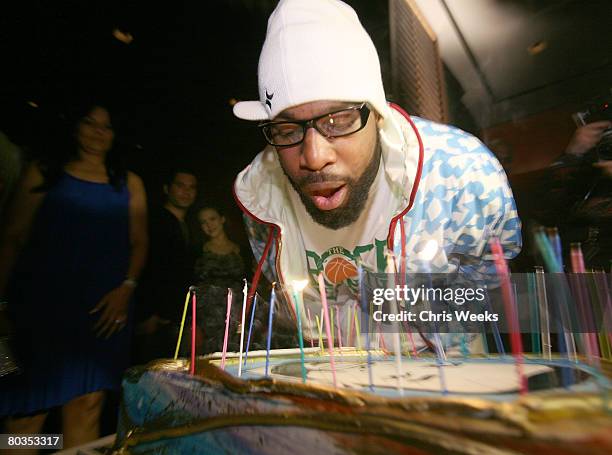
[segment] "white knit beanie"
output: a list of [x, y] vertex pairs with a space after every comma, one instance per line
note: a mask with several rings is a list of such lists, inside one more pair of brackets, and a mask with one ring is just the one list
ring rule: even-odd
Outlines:
[[233, 112], [237, 117], [247, 120], [270, 120], [286, 109], [309, 102], [326, 100], [354, 102], [367, 101], [384, 119], [390, 115], [384, 92], [378, 55], [373, 42], [361, 24], [354, 10], [346, 4], [338, 0], [281, 0], [269, 19], [266, 37], [259, 60], [258, 75], [260, 100], [239, 102], [234, 105]]

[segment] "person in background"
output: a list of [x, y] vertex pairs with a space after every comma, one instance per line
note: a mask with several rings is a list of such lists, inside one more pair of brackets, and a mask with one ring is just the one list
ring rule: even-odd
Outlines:
[[194, 258], [193, 239], [186, 217], [197, 196], [197, 178], [191, 170], [180, 168], [172, 171], [163, 186], [165, 198], [163, 206], [153, 212], [149, 222], [150, 230], [150, 252], [147, 266], [138, 295], [139, 311], [143, 322], [138, 325], [134, 358], [135, 363], [144, 363], [154, 359], [171, 357], [174, 351], [186, 292], [192, 283]]
[[580, 242], [587, 267], [602, 268], [609, 271], [612, 258], [612, 121], [598, 121], [578, 127], [569, 142], [563, 155], [550, 166], [550, 183], [548, 194], [539, 197], [542, 221], [551, 220], [548, 225], [558, 226], [565, 251], [569, 251], [569, 243]]
[[61, 406], [64, 447], [71, 447], [99, 438], [101, 412], [107, 390], [119, 389], [122, 373], [128, 364], [132, 321], [132, 296], [145, 261], [147, 248], [147, 212], [145, 191], [141, 179], [121, 166], [121, 157], [113, 146], [115, 135], [109, 111], [98, 103], [80, 111], [72, 137], [75, 141], [73, 148], [61, 147], [53, 161], [33, 163], [25, 169], [7, 213], [5, 225], [0, 240], [0, 298], [5, 296], [17, 339], [17, 356], [24, 372], [3, 382], [0, 416], [8, 416], [3, 433], [41, 433], [49, 408]]
[[[610, 128], [612, 128], [612, 122], [608, 121], [598, 121], [584, 125], [577, 128], [569, 142], [564, 153], [565, 157], [577, 158], [581, 158], [588, 152], [593, 150], [601, 141], [606, 133], [610, 136]], [[597, 159], [596, 167], [609, 167]]]
[[198, 352], [208, 353], [221, 351], [223, 343], [228, 289], [232, 289], [233, 297], [229, 344], [229, 350], [238, 350], [235, 335], [240, 321], [242, 297], [243, 281], [246, 277], [247, 263], [238, 244], [228, 238], [225, 227], [226, 219], [220, 209], [215, 207], [205, 207], [197, 211], [197, 220], [204, 238], [199, 249], [199, 255], [195, 264], [195, 280], [198, 286], [198, 324], [201, 338], [198, 348]]
[[198, 211], [197, 216], [198, 223], [205, 238], [201, 246], [195, 267], [196, 280], [200, 283], [207, 282], [216, 284], [223, 287], [241, 286], [242, 280], [245, 276], [246, 269], [239, 245], [228, 238], [225, 228], [226, 219], [219, 208], [213, 207], [204, 207]]
[[[612, 126], [612, 121], [599, 121], [580, 126], [574, 132], [562, 154], [547, 168], [516, 176], [512, 181], [521, 218], [530, 234], [542, 227], [557, 227], [562, 243], [562, 249], [565, 255], [564, 262], [568, 266], [570, 244], [577, 242], [581, 243], [586, 266], [609, 269], [612, 256], [612, 160], [601, 159], [600, 153], [605, 147], [612, 151], [612, 142], [603, 140], [606, 133]], [[533, 266], [542, 262], [531, 235], [525, 235], [526, 244], [523, 252], [513, 264], [515, 271], [520, 272], [531, 271]]]

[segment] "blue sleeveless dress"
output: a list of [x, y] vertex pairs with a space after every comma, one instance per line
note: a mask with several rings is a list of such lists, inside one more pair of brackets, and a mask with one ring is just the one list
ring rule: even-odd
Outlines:
[[130, 254], [129, 227], [129, 194], [125, 184], [118, 190], [107, 184], [88, 182], [64, 173], [60, 181], [47, 193], [33, 222], [29, 238], [11, 277], [8, 293], [9, 310], [16, 327], [16, 353], [23, 370], [22, 374], [0, 381], [0, 416], [31, 414], [61, 405], [83, 394], [101, 390], [119, 388], [122, 372], [128, 366], [132, 323], [131, 311], [125, 328], [107, 339], [96, 337], [93, 328], [101, 313], [89, 314], [105, 294], [121, 284], [126, 276]]

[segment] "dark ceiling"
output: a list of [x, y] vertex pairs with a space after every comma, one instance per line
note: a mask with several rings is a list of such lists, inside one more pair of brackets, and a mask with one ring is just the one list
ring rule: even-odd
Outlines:
[[580, 105], [597, 96], [609, 94], [612, 82], [612, 1], [605, 0], [415, 0], [438, 37], [442, 58], [464, 90], [463, 101], [482, 128], [520, 118], [569, 103]]

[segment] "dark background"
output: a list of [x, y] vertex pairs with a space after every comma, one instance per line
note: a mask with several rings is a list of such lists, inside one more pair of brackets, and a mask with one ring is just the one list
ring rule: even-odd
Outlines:
[[[55, 138], [73, 129], [66, 121], [73, 106], [91, 99], [100, 100], [110, 108], [115, 129], [130, 168], [144, 179], [151, 204], [161, 203], [161, 187], [165, 171], [177, 165], [186, 165], [194, 169], [200, 180], [199, 203], [223, 206], [230, 219], [234, 236], [242, 236], [238, 210], [233, 202], [231, 187], [236, 174], [247, 165], [264, 144], [255, 124], [237, 119], [232, 114], [231, 99], [257, 99], [257, 62], [266, 31], [267, 18], [276, 4], [276, 0], [222, 0], [179, 2], [106, 1], [100, 2], [30, 0], [3, 7], [0, 13], [0, 81], [0, 129], [25, 150], [28, 158], [57, 152]], [[386, 0], [348, 1], [357, 10], [379, 49], [386, 77], [388, 62], [388, 8]], [[129, 45], [113, 37], [114, 28], [134, 36]]]

